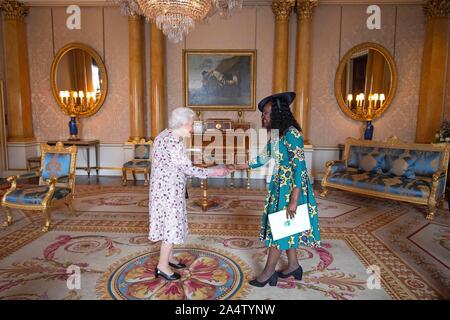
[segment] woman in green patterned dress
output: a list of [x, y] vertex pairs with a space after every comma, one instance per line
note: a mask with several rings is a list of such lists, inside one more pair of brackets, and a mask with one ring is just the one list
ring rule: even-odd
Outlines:
[[[264, 152], [255, 159], [250, 161], [246, 164], [238, 165], [230, 169], [240, 170], [257, 168], [266, 164], [272, 158], [276, 161], [264, 208], [260, 238], [268, 248], [268, 256], [265, 267], [262, 273], [249, 283], [258, 287], [263, 287], [268, 283], [272, 286], [276, 286], [278, 277], [283, 278], [294, 276], [296, 280], [301, 280], [303, 271], [297, 260], [297, 249], [300, 245], [316, 247], [320, 245], [320, 238], [317, 206], [305, 164], [304, 141], [301, 129], [290, 110], [289, 106], [295, 98], [295, 92], [286, 92], [266, 97], [257, 105], [262, 114], [262, 122], [264, 127], [272, 132], [278, 132], [278, 136], [272, 134]], [[277, 211], [286, 210], [288, 219], [294, 217], [298, 206], [307, 203], [311, 225], [311, 229], [300, 233], [273, 241], [269, 222], [268, 215]], [[283, 250], [285, 250], [288, 258], [288, 269], [278, 272], [275, 269]]]

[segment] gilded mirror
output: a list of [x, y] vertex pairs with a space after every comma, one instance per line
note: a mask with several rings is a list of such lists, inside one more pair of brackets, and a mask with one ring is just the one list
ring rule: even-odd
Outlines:
[[107, 75], [104, 63], [98, 53], [93, 49], [86, 45], [79, 43], [71, 43], [60, 49], [56, 55], [52, 64], [50, 77], [53, 94], [59, 106], [64, 113], [68, 115], [74, 115], [80, 117], [88, 117], [96, 113], [102, 106], [106, 97], [107, 89]]
[[365, 121], [370, 121], [381, 116], [387, 109], [391, 103], [396, 91], [397, 81], [397, 72], [394, 60], [389, 51], [379, 44], [367, 42], [358, 45], [349, 50], [342, 59], [337, 70], [335, 78], [335, 94], [338, 103], [343, 112], [354, 120]]

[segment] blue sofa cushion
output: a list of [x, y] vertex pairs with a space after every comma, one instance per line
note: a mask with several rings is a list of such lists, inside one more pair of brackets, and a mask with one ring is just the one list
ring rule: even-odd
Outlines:
[[438, 171], [440, 167], [441, 157], [444, 153], [432, 151], [419, 151], [414, 150], [410, 152], [411, 156], [416, 156], [417, 160], [415, 164], [415, 175], [420, 176], [432, 177], [433, 174]]
[[349, 168], [360, 169], [360, 163], [362, 156], [367, 154], [380, 155], [381, 159], [380, 163], [382, 171], [388, 171], [387, 165], [383, 156], [385, 156], [389, 150], [388, 148], [369, 147], [363, 146], [359, 146], [351, 145], [349, 151], [349, 153], [347, 161], [347, 165]]
[[362, 157], [366, 154], [385, 154], [385, 161], [381, 161], [381, 169], [384, 173], [388, 173], [392, 167], [392, 161], [398, 158], [407, 157], [416, 158], [414, 166], [414, 174], [417, 176], [432, 177], [433, 174], [439, 170], [442, 154], [441, 152], [433, 151], [425, 151], [396, 148], [385, 148], [351, 145], [349, 151], [347, 162], [347, 167], [361, 170], [362, 165], [360, 163]]
[[350, 146], [349, 153], [347, 161], [347, 165], [349, 168], [353, 168], [358, 169], [359, 161], [359, 153], [360, 147], [358, 146]]
[[413, 156], [409, 156], [405, 155], [406, 156], [395, 157], [397, 156], [389, 156], [387, 157], [390, 169], [388, 173], [397, 176], [402, 176], [409, 179], [416, 179], [415, 170], [415, 166], [417, 158]]
[[414, 197], [426, 198], [429, 196], [431, 188], [431, 179], [426, 177], [416, 177], [416, 179], [409, 179], [403, 176], [394, 176], [387, 174], [379, 174], [367, 172], [348, 172], [338, 172], [330, 175], [328, 182], [356, 188], [399, 195]]
[[[40, 205], [44, 199], [49, 189], [49, 186], [43, 185], [44, 186], [33, 187], [21, 189], [16, 189], [11, 193], [7, 195], [5, 200], [11, 203], [27, 205]], [[55, 187], [55, 191], [53, 195], [53, 199], [58, 200], [64, 198], [71, 193], [71, 189], [63, 187]]]
[[347, 165], [346, 167], [345, 163], [339, 162], [335, 162], [331, 167], [331, 173], [342, 172], [346, 171], [347, 169]]
[[382, 168], [383, 164], [385, 161], [385, 155], [382, 153], [362, 153], [361, 152], [358, 166], [358, 170], [366, 172], [377, 173], [382, 173]]

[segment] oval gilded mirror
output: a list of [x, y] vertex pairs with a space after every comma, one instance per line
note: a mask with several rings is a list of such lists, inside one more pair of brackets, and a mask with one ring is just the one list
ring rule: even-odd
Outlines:
[[370, 121], [381, 116], [391, 103], [396, 91], [397, 81], [397, 72], [394, 60], [389, 51], [379, 44], [367, 42], [356, 46], [351, 49], [345, 54], [340, 63], [335, 76], [335, 93], [337, 101], [342, 111], [354, 120], [365, 121]]
[[66, 115], [74, 115], [80, 117], [88, 117], [96, 113], [102, 106], [106, 97], [107, 89], [107, 75], [105, 66], [101, 58], [96, 51], [86, 45], [78, 43], [72, 43], [65, 46], [59, 50], [52, 64], [50, 77], [53, 94], [61, 109]]

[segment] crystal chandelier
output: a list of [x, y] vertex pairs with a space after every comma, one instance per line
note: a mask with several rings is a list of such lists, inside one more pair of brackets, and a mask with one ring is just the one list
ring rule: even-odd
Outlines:
[[243, 0], [113, 0], [117, 3], [120, 4], [124, 13], [128, 15], [135, 14], [141, 14], [155, 22], [158, 28], [162, 30], [163, 34], [167, 36], [169, 40], [176, 43], [182, 40], [194, 27], [196, 22], [200, 22], [209, 17], [217, 13], [222, 18], [227, 18], [231, 16], [231, 12], [242, 7]]
[[183, 36], [193, 29], [196, 21], [202, 21], [211, 9], [212, 0], [137, 0], [144, 15], [155, 22], [158, 28], [161, 29], [164, 35], [168, 36], [169, 40], [174, 42], [178, 42], [182, 40]]

